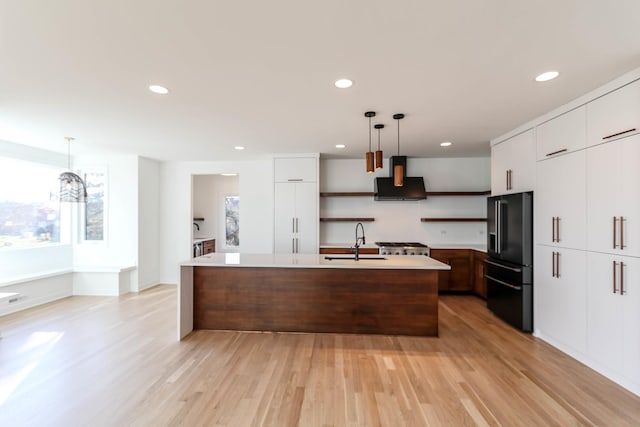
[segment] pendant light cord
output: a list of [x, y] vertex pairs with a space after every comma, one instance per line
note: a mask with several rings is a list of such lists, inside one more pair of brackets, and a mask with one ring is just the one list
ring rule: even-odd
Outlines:
[[371, 117], [369, 117], [369, 152], [371, 152]]
[[399, 127], [400, 119], [397, 119], [397, 154], [399, 157], [400, 153], [399, 147], [400, 141], [400, 131]]

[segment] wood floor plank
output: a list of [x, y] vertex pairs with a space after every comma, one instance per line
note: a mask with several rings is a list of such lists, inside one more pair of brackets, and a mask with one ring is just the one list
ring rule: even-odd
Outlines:
[[144, 292], [117, 297], [72, 297], [0, 318], [0, 425], [15, 426], [200, 426], [441, 426], [527, 426], [536, 425], [639, 426], [640, 398], [530, 335], [518, 332], [494, 317], [479, 298], [457, 294], [440, 298], [440, 334], [439, 338], [322, 334], [259, 333], [196, 331], [180, 342], [176, 342], [176, 288], [171, 286], [159, 286]]

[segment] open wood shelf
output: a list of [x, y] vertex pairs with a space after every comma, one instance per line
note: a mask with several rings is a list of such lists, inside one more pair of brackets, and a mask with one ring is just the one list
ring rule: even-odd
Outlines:
[[456, 191], [426, 192], [427, 196], [432, 196], [430, 197], [437, 196], [482, 196], [491, 194], [490, 189], [485, 191]]
[[351, 197], [368, 196], [373, 197], [375, 193], [373, 192], [320, 192], [320, 197]]
[[[436, 191], [426, 192], [426, 197], [449, 196], [482, 196], [491, 194], [490, 189], [485, 191]], [[373, 192], [320, 192], [320, 197], [372, 197], [376, 194]]]
[[333, 218], [321, 217], [320, 220], [322, 222], [371, 222], [375, 221], [375, 218], [355, 218], [351, 217], [347, 218]]
[[488, 219], [486, 218], [420, 218], [421, 222], [484, 222]]

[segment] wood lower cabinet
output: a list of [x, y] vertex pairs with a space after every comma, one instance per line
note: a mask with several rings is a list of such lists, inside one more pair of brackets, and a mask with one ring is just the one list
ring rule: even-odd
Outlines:
[[216, 252], [215, 251], [215, 239], [210, 239], [212, 240], [207, 240], [202, 242], [202, 254], [204, 255], [212, 253]]
[[[320, 254], [354, 254], [354, 249], [350, 247], [335, 247], [333, 248], [320, 248], [319, 251]], [[360, 248], [359, 251], [360, 255], [365, 254], [369, 255], [376, 254], [376, 256], [379, 252], [377, 248]]]
[[471, 273], [472, 259], [472, 251], [468, 249], [431, 249], [430, 253], [430, 257], [442, 262], [451, 266], [451, 270], [440, 272], [439, 291], [472, 291]]
[[472, 251], [473, 257], [473, 263], [472, 284], [473, 292], [477, 295], [485, 299], [486, 299], [487, 295], [486, 272], [486, 261], [487, 255], [486, 253], [474, 250]]

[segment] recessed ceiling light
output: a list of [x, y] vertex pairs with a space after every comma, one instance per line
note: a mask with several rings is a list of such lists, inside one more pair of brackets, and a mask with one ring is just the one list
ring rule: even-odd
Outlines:
[[237, 176], [237, 173], [221, 173], [222, 176], [233, 177], [233, 176]]
[[539, 82], [543, 82], [551, 80], [555, 78], [559, 75], [559, 72], [555, 71], [549, 71], [541, 74], [536, 77], [535, 80]]
[[348, 88], [352, 86], [353, 85], [353, 81], [348, 79], [340, 79], [336, 81], [335, 80], [334, 85], [338, 88]]
[[157, 94], [161, 94], [163, 95], [168, 93], [169, 91], [168, 89], [162, 86], [156, 85], [150, 85], [149, 88], [149, 90]]
[[346, 145], [342, 144], [336, 144], [335, 147], [339, 149], [342, 149], [346, 147]]
[[234, 149], [237, 150], [243, 150], [246, 148], [243, 146], [235, 146]]
[[441, 141], [440, 146], [444, 147], [448, 147], [452, 145], [452, 142], [445, 141], [447, 142], [442, 142]]

